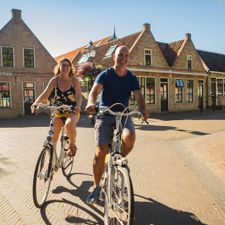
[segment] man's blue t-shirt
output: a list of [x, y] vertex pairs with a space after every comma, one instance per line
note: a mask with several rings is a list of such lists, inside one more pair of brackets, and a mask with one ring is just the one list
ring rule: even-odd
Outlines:
[[[131, 95], [131, 91], [140, 90], [139, 82], [138, 81], [135, 75], [133, 75], [129, 70], [127, 73], [124, 77], [121, 77], [116, 74], [114, 68], [109, 68], [98, 75], [95, 81], [95, 82], [100, 84], [103, 85], [103, 89], [101, 94], [100, 105], [101, 106], [110, 106], [114, 104], [115, 103], [121, 103], [125, 106], [127, 107], [129, 103], [129, 99]], [[120, 111], [124, 109], [125, 108], [117, 106], [112, 108], [112, 110], [119, 111]]]

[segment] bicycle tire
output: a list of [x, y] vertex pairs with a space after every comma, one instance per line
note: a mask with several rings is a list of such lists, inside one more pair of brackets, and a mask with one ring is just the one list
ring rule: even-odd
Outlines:
[[62, 172], [65, 177], [68, 177], [71, 173], [73, 167], [74, 161], [74, 157], [72, 157], [68, 156], [68, 148], [66, 148], [67, 143], [68, 145], [67, 140], [63, 139], [62, 140], [62, 147], [63, 151], [62, 149], [64, 155], [62, 165]]
[[[33, 179], [33, 189], [32, 187], [33, 201], [34, 203], [37, 208], [41, 208], [44, 204], [47, 198], [49, 192], [51, 180], [52, 180], [52, 176], [51, 171], [52, 167], [51, 167], [53, 148], [52, 150], [49, 146], [45, 146], [43, 150], [41, 152], [37, 161], [35, 168]], [[41, 186], [42, 182], [44, 187], [42, 188]], [[40, 185], [39, 183], [40, 180]], [[46, 158], [47, 156], [47, 160]]]
[[109, 191], [108, 192], [109, 185], [106, 185], [106, 188], [102, 191], [104, 202], [104, 224], [107, 225], [117, 225], [121, 224], [128, 225], [132, 225], [133, 223], [134, 211], [134, 200], [133, 187], [129, 172], [129, 170], [127, 166], [121, 166], [117, 165], [112, 167], [111, 185], [112, 189], [112, 206], [113, 207], [109, 208], [109, 199], [108, 195]]

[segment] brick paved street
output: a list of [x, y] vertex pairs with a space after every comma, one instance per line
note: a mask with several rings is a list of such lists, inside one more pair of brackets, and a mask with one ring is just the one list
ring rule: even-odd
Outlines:
[[[204, 149], [208, 152], [212, 146], [218, 154], [225, 151], [224, 145], [225, 125], [225, 114], [223, 110], [214, 112], [202, 112], [172, 113], [153, 115], [150, 126], [142, 125], [135, 119], [137, 138], [135, 149], [129, 157], [129, 162], [135, 195], [135, 225], [142, 225], [225, 225], [225, 182], [223, 170], [224, 160], [220, 158], [211, 160]], [[90, 126], [85, 114], [83, 115], [78, 126], [78, 150], [72, 175], [66, 180], [60, 171], [55, 174], [51, 187], [51, 192], [45, 206], [40, 210], [34, 207], [32, 196], [32, 180], [35, 164], [41, 148], [42, 143], [47, 133], [48, 118], [46, 116], [30, 117], [8, 120], [0, 120], [0, 224], [5, 225], [23, 224], [28, 225], [50, 224], [54, 225], [75, 224], [102, 224], [102, 209], [99, 205], [91, 207], [85, 204], [85, 198], [92, 183], [92, 162], [94, 151], [94, 131]], [[217, 160], [222, 161], [220, 165]]]

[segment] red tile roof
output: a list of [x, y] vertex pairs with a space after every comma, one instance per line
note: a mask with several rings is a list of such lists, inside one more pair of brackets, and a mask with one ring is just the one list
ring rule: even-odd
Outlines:
[[176, 41], [171, 43], [167, 43], [157, 42], [165, 58], [166, 59], [169, 66], [173, 66], [174, 63], [183, 44], [185, 40], [179, 40], [181, 41]]
[[[113, 56], [105, 58], [105, 55], [109, 48], [113, 45], [117, 45], [117, 47], [120, 46], [125, 45], [130, 49], [133, 45], [134, 43], [137, 39], [141, 32], [137, 32], [137, 33], [132, 34], [119, 39], [114, 40], [101, 45], [98, 47], [91, 49], [96, 52], [96, 54], [93, 60], [93, 61], [96, 65], [100, 64], [107, 68], [113, 66], [114, 63], [112, 57]], [[78, 56], [77, 61], [78, 62], [82, 55], [82, 54]]]

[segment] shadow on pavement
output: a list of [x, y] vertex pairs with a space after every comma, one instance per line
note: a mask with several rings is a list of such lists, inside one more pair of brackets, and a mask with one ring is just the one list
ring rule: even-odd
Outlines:
[[197, 135], [209, 135], [210, 133], [203, 132], [199, 131], [195, 131], [182, 129], [172, 126], [165, 126], [155, 125], [151, 125], [135, 124], [135, 128], [138, 130], [155, 131], [162, 131], [171, 130], [183, 132], [192, 134]]
[[[83, 175], [92, 177], [92, 175], [91, 174], [79, 173], [74, 173], [70, 175], [67, 179], [70, 184], [76, 188], [74, 189], [69, 189], [63, 186], [59, 186], [52, 190], [53, 193], [55, 194], [59, 194], [65, 192], [69, 193], [72, 195], [80, 198], [80, 200], [86, 204], [86, 198], [89, 193], [89, 191], [93, 183], [92, 181], [83, 181], [80, 186], [76, 185], [73, 181], [74, 179], [76, 182], [76, 178], [73, 176], [78, 176]], [[93, 205], [88, 205], [88, 207], [89, 207], [96, 211], [99, 215], [103, 216], [103, 215], [102, 211], [101, 211]], [[100, 207], [100, 204], [99, 205]]]
[[135, 217], [134, 224], [139, 225], [139, 224], [144, 225], [154, 224], [155, 225], [207, 225], [203, 223], [192, 213], [171, 208], [153, 199], [144, 197], [144, 196], [139, 195], [135, 194], [135, 196], [143, 199], [144, 201], [143, 202], [137, 201], [135, 203]]
[[73, 215], [65, 215], [65, 221], [72, 224], [85, 224], [92, 225], [103, 224], [103, 222], [101, 218], [94, 213], [89, 210], [88, 209], [81, 206], [76, 203], [63, 198], [62, 200], [53, 200], [47, 201], [40, 211], [41, 211], [41, 215], [45, 223], [45, 224], [49, 225], [53, 224], [50, 221], [48, 216], [46, 212], [47, 207], [51, 205], [52, 204], [66, 204], [72, 206], [73, 208], [77, 208], [76, 212], [77, 210], [84, 211], [80, 214], [83, 215], [85, 212], [91, 218], [93, 218], [93, 220], [91, 219], [87, 219], [79, 217], [77, 217]]
[[216, 111], [206, 110], [202, 112], [202, 113], [196, 110], [194, 111], [175, 112], [167, 112], [152, 114], [150, 114], [150, 118], [152, 118], [166, 121], [177, 120], [187, 120], [185, 119], [192, 120], [224, 120], [225, 118], [225, 110], [220, 110]]
[[[225, 112], [224, 110], [221, 110], [217, 111], [208, 111], [201, 113], [199, 111], [179, 112], [170, 112], [154, 114], [150, 115], [151, 118], [167, 121], [178, 120], [211, 120], [224, 120], [225, 118]], [[0, 128], [21, 127], [47, 127], [49, 124], [50, 119], [48, 115], [44, 114], [36, 116], [34, 115], [28, 115], [23, 117], [13, 118], [0, 119]], [[85, 127], [89, 128], [93, 127], [93, 126], [90, 119], [87, 114], [83, 113], [80, 118], [77, 125], [79, 127]], [[151, 131], [151, 128], [146, 128], [149, 126], [143, 125], [144, 130], [145, 129], [150, 129]], [[150, 127], [152, 126], [150, 122]]]
[[[39, 116], [32, 115], [21, 117], [16, 118], [12, 118], [0, 119], [0, 128], [11, 128], [30, 127], [47, 127], [49, 126], [50, 118], [48, 115], [42, 114], [44, 115], [37, 115]], [[87, 114], [82, 114], [79, 121], [78, 122], [77, 127], [85, 127], [90, 128], [94, 126], [90, 124], [92, 123], [91, 122]]]

